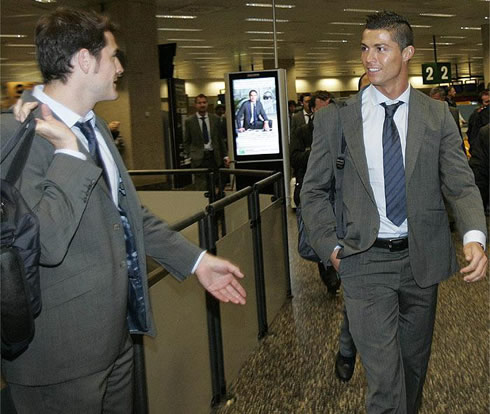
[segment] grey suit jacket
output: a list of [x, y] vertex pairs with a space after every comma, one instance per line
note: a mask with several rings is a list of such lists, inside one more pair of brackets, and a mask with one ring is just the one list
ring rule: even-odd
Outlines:
[[[410, 95], [405, 163], [410, 261], [415, 279], [419, 286], [426, 287], [439, 282], [458, 270], [443, 198], [447, 199], [454, 212], [459, 231], [463, 234], [470, 230], [479, 230], [486, 233], [485, 219], [479, 194], [466, 158], [461, 150], [461, 141], [455, 123], [445, 104], [431, 99], [412, 88]], [[341, 108], [331, 105], [315, 113], [314, 136], [311, 153], [301, 195], [303, 217], [313, 248], [326, 263], [337, 244], [344, 246], [338, 254], [341, 259], [369, 249], [373, 244], [378, 234], [380, 222], [373, 192], [370, 185], [363, 136], [363, 127], [361, 109], [361, 93], [347, 101], [347, 106]], [[346, 235], [342, 241], [337, 240], [335, 215], [329, 200], [329, 192], [331, 181], [337, 173], [335, 163], [342, 130], [347, 146], [343, 183], [343, 219], [346, 226]]]
[[[195, 114], [185, 120], [184, 150], [191, 157], [191, 166], [194, 168], [200, 168], [204, 155], [204, 141], [201, 128], [199, 124], [200, 122]], [[222, 134], [223, 129], [222, 128], [220, 119], [216, 115], [208, 113], [210, 128], [209, 134], [214, 151], [215, 160], [218, 167], [222, 166], [223, 162], [223, 158], [227, 156], [225, 142], [225, 138]]]
[[[25, 168], [18, 185], [23, 196], [39, 217], [42, 253], [40, 274], [43, 307], [37, 320], [35, 337], [26, 352], [12, 362], [2, 361], [3, 374], [8, 382], [30, 385], [52, 384], [102, 371], [114, 362], [128, 334], [127, 321], [128, 281], [124, 235], [118, 210], [102, 177], [102, 170], [96, 166], [81, 144], [80, 149], [87, 157], [86, 161], [64, 154], [54, 154], [54, 147], [41, 137], [36, 136]], [[154, 258], [181, 280], [189, 274], [201, 251], [177, 233], [170, 230], [167, 224], [154, 216], [140, 204], [136, 191], [105, 123], [97, 117], [96, 122], [117, 165], [126, 193], [119, 195], [119, 203], [128, 215], [135, 238], [143, 277], [144, 297], [147, 307], [147, 322], [152, 335], [154, 330], [150, 308], [146, 272], [146, 254]], [[2, 135], [10, 136], [14, 121], [2, 118]], [[28, 93], [22, 96], [25, 101], [34, 100]]]
[[306, 125], [306, 123], [303, 110], [301, 110], [293, 115], [292, 118], [290, 131], [291, 135], [293, 135], [297, 129], [303, 125]]

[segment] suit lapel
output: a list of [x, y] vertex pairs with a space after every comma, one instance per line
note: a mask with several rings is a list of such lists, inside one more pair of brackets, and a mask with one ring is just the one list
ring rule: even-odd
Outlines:
[[362, 94], [359, 93], [352, 104], [346, 106], [340, 109], [339, 113], [341, 118], [343, 131], [350, 157], [359, 176], [362, 183], [373, 202], [375, 203], [374, 195], [370, 183], [363, 136], [363, 124], [361, 108], [362, 98]]
[[408, 122], [405, 156], [405, 170], [406, 182], [408, 183], [414, 170], [415, 165], [418, 155], [418, 153], [422, 145], [425, 134], [425, 126], [424, 119], [427, 113], [425, 102], [421, 98], [420, 93], [411, 87], [410, 96]]

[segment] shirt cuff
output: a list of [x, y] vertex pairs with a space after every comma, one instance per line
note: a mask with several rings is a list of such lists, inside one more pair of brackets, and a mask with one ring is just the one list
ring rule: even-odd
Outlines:
[[191, 273], [194, 274], [198, 267], [202, 259], [206, 253], [205, 249], [204, 251], [202, 251], [192, 269]]
[[471, 230], [464, 234], [463, 241], [463, 246], [471, 242], [476, 242], [482, 245], [483, 249], [484, 250], [485, 250], [486, 242], [486, 238], [484, 233], [478, 230]]
[[54, 154], [60, 154], [58, 153], [64, 154], [78, 158], [82, 160], [87, 160], [87, 157], [82, 153], [78, 151], [67, 149], [59, 149], [54, 152]]

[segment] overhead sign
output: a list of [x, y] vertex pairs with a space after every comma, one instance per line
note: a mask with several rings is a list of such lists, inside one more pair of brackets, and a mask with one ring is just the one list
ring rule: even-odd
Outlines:
[[449, 62], [439, 63], [441, 62], [435, 63], [426, 63], [422, 64], [422, 68], [423, 84], [430, 84], [449, 83], [451, 80], [451, 63]]

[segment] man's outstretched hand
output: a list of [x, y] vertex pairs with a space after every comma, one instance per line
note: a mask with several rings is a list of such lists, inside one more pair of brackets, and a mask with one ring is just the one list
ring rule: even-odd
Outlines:
[[246, 292], [236, 278], [243, 278], [244, 276], [238, 267], [225, 260], [207, 253], [205, 253], [195, 272], [201, 285], [210, 293], [222, 302], [231, 302], [242, 305], [246, 303]]

